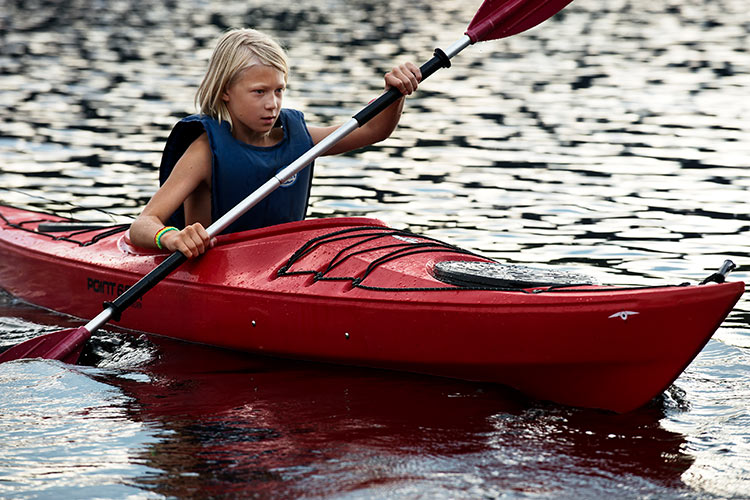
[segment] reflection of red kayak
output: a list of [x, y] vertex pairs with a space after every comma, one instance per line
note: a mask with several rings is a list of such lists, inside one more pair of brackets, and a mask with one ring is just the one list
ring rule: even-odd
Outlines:
[[[534, 397], [571, 405], [627, 411], [642, 405], [665, 389], [700, 351], [745, 290], [742, 282], [688, 286], [620, 288], [583, 284], [551, 285], [556, 279], [533, 275], [518, 287], [518, 279], [497, 276], [503, 267], [484, 258], [426, 238], [389, 229], [374, 219], [343, 218], [305, 221], [219, 237], [218, 245], [198, 260], [188, 262], [125, 311], [118, 326], [211, 345], [278, 356], [409, 371], [506, 384]], [[82, 318], [97, 316], [103, 301], [111, 300], [156, 266], [167, 255], [133, 248], [123, 232], [100, 237], [107, 230], [43, 233], [35, 231], [40, 221], [64, 221], [58, 217], [0, 206], [0, 287], [28, 302]]]

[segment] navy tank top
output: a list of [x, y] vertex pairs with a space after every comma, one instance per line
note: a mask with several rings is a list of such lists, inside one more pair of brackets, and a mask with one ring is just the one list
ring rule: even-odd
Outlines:
[[[211, 215], [214, 222], [256, 189], [311, 148], [313, 143], [301, 112], [289, 109], [282, 109], [277, 124], [283, 128], [283, 138], [278, 144], [268, 147], [252, 146], [236, 139], [232, 136], [228, 122], [217, 120], [206, 115], [191, 115], [181, 120], [173, 129], [166, 143], [160, 167], [160, 184], [164, 183], [179, 159], [191, 144], [205, 131], [208, 136], [212, 157], [212, 170]], [[305, 219], [314, 165], [311, 163], [260, 202], [227, 228], [224, 233], [236, 232]], [[185, 226], [184, 211], [181, 207], [169, 220], [169, 224], [181, 228]]]

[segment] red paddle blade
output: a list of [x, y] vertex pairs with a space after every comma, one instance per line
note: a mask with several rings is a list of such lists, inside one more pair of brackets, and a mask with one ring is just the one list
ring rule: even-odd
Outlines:
[[487, 41], [507, 37], [529, 29], [552, 17], [573, 0], [485, 0], [475, 15], [468, 27], [466, 33], [473, 43], [480, 41]]
[[86, 341], [90, 338], [91, 334], [84, 326], [79, 328], [63, 330], [31, 339], [0, 353], [0, 363], [25, 358], [41, 358], [58, 360], [71, 364], [76, 363]]

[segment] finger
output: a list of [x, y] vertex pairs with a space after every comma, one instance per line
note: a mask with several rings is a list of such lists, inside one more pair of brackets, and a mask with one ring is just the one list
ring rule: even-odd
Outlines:
[[412, 89], [413, 91], [417, 89], [418, 85], [421, 80], [422, 75], [420, 70], [417, 66], [412, 63], [406, 63], [405, 66], [407, 68], [410, 81], [412, 85]]
[[181, 231], [170, 234], [168, 240], [162, 238], [163, 247], [171, 252], [178, 251], [184, 254], [188, 259], [198, 255], [198, 251], [192, 239], [189, 235], [190, 230], [186, 228]]
[[422, 76], [420, 68], [413, 63], [411, 62], [407, 62], [406, 65], [414, 76], [416, 77], [417, 81], [417, 82], [421, 82], [422, 78]]
[[403, 69], [396, 67], [390, 73], [386, 75], [386, 84], [399, 90], [400, 93], [404, 95], [408, 95], [412, 93], [414, 89], [414, 85], [416, 84], [416, 80], [412, 81], [407, 73], [405, 73]]
[[208, 236], [201, 226], [195, 224], [193, 225], [187, 226], [183, 232], [184, 236], [184, 243], [195, 256], [204, 253], [208, 243]]
[[164, 248], [165, 248], [172, 252], [177, 251], [181, 252], [185, 257], [190, 258], [194, 257], [194, 253], [189, 246], [185, 243], [184, 238], [180, 236], [177, 236], [172, 238], [168, 243], [164, 244]]
[[395, 88], [403, 94], [403, 83], [396, 76], [393, 71], [391, 71], [385, 75], [386, 88]]
[[194, 226], [198, 235], [204, 242], [204, 244], [209, 245], [212, 240], [212, 239], [204, 227], [199, 223], [195, 223]]
[[404, 86], [399, 88], [404, 94], [408, 95], [412, 93], [417, 89], [421, 76], [420, 70], [412, 63], [404, 63], [393, 69], [394, 74]]
[[190, 259], [197, 255], [197, 252], [193, 252], [184, 242], [180, 242], [175, 250], [180, 251], [186, 258]]

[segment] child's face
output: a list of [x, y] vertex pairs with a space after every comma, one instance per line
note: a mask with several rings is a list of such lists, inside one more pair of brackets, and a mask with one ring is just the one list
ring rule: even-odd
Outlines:
[[258, 64], [243, 70], [224, 92], [223, 99], [226, 104], [233, 121], [233, 128], [241, 127], [240, 133], [246, 133], [263, 136], [271, 131], [281, 109], [283, 93], [285, 89], [284, 73], [270, 66]]

